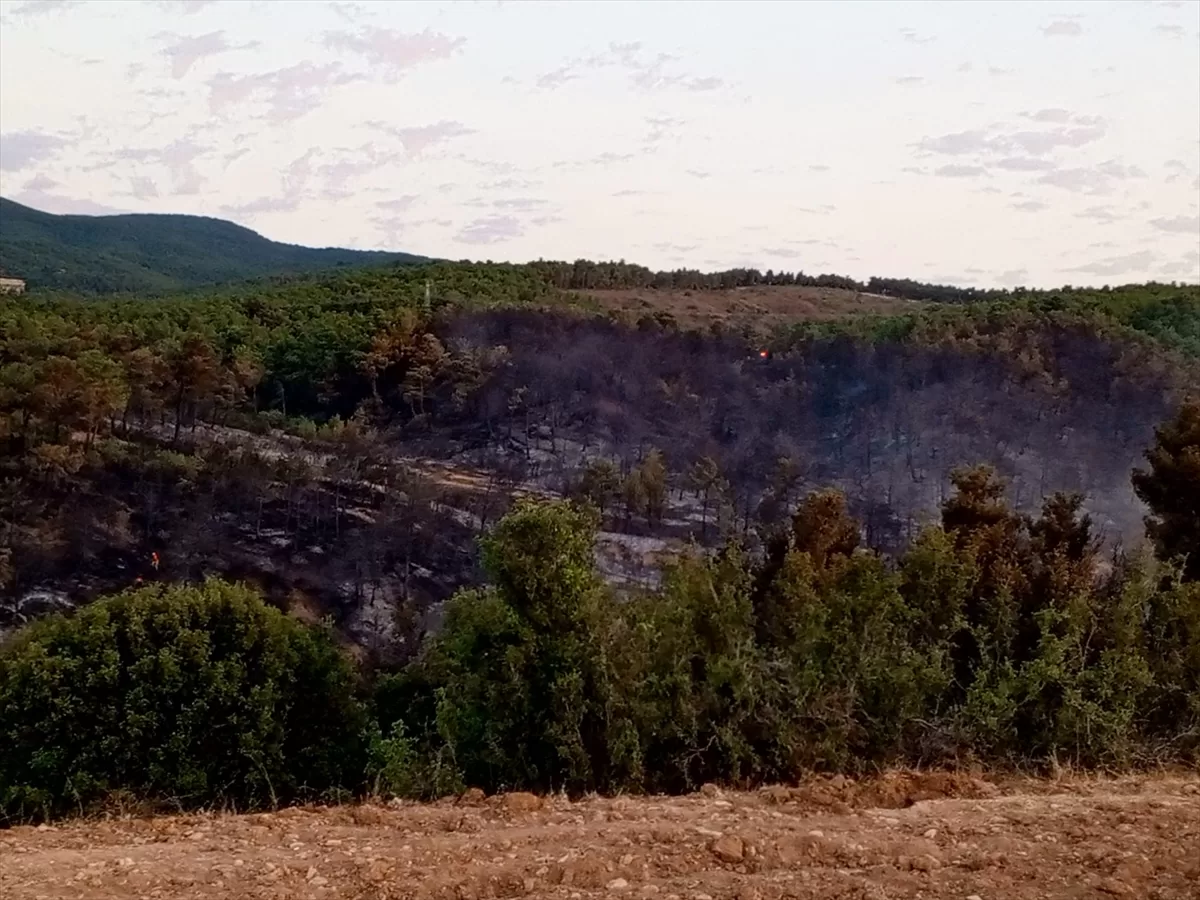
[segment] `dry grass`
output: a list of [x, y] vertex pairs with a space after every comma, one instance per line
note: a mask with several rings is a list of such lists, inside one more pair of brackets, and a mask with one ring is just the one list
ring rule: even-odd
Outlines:
[[733, 324], [747, 323], [768, 326], [807, 321], [827, 321], [862, 315], [891, 315], [908, 312], [925, 305], [920, 302], [834, 288], [787, 286], [759, 286], [720, 290], [650, 289], [620, 289], [580, 291], [581, 295], [607, 311], [618, 311], [637, 316], [666, 311], [682, 324], [706, 326], [718, 321]]

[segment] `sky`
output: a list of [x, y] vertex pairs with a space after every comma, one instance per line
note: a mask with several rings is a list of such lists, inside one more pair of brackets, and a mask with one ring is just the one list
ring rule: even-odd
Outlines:
[[0, 0], [0, 195], [57, 213], [174, 212], [229, 218], [280, 242], [395, 250], [453, 259], [624, 259], [657, 268], [721, 269], [742, 266], [992, 287], [1200, 280], [1200, 0], [1096, 2], [651, 2], [334, 2], [274, 0]]

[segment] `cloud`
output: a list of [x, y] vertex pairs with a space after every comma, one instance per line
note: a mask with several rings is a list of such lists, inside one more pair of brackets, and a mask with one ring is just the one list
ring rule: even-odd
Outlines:
[[1154, 29], [1157, 33], [1174, 38], [1182, 38], [1186, 32], [1183, 27], [1177, 24], [1158, 24]]
[[528, 189], [539, 186], [542, 182], [525, 179], [511, 178], [500, 179], [500, 180], [483, 185], [484, 188], [492, 190], [521, 190]]
[[48, 213], [64, 215], [106, 215], [122, 213], [127, 211], [87, 199], [66, 197], [52, 192], [53, 189], [59, 187], [59, 183], [43, 175], [38, 175], [25, 184], [22, 191], [12, 198], [18, 202]]
[[712, 173], [706, 171], [694, 169], [689, 169], [684, 173], [695, 178], [703, 180], [712, 177]]
[[1006, 157], [991, 163], [994, 167], [1010, 171], [1047, 171], [1056, 168], [1055, 164], [1050, 160], [1024, 157]]
[[1028, 271], [1022, 267], [1017, 269], [1007, 270], [996, 276], [996, 281], [1000, 284], [1007, 287], [1014, 287], [1023, 285], [1029, 280]]
[[243, 147], [227, 153], [223, 157], [226, 168], [238, 159], [252, 151], [247, 147]]
[[475, 133], [474, 129], [468, 127], [459, 121], [443, 120], [436, 123], [420, 126], [395, 127], [379, 121], [372, 121], [367, 124], [399, 139], [405, 150], [410, 156], [417, 155], [428, 148], [457, 138]]
[[336, 199], [341, 199], [351, 196], [353, 192], [348, 188], [349, 181], [373, 172], [399, 158], [399, 153], [383, 152], [374, 142], [369, 142], [354, 150], [338, 149], [339, 157], [323, 164], [316, 170], [323, 182], [321, 192], [323, 196]]
[[540, 89], [553, 90], [579, 78], [570, 65], [564, 65], [539, 76], [535, 81], [535, 85]]
[[349, 23], [354, 23], [372, 15], [372, 10], [361, 4], [348, 2], [334, 2], [329, 4], [329, 8], [341, 19]]
[[[1107, 123], [1102, 118], [1069, 114], [1069, 124], [1038, 130], [1003, 131], [998, 129], [976, 129], [923, 138], [916, 146], [920, 151], [944, 155], [1003, 155], [1011, 157], [1015, 151], [1030, 156], [1045, 156], [1060, 148], [1079, 148], [1099, 140], [1107, 134]], [[1060, 118], [1057, 110], [1044, 110], [1026, 117], [1047, 116], [1038, 121]]]
[[905, 76], [896, 76], [891, 79], [892, 83], [899, 85], [903, 85], [912, 86], [924, 83], [925, 80], [922, 76], [909, 75]]
[[25, 191], [42, 192], [48, 191], [58, 186], [58, 182], [42, 173], [41, 172], [25, 183], [23, 187]]
[[508, 215], [493, 215], [477, 219], [462, 228], [454, 238], [458, 243], [481, 245], [498, 243], [522, 236], [524, 232], [520, 222], [515, 217]]
[[645, 121], [649, 130], [644, 142], [653, 144], [670, 136], [678, 134], [685, 121], [679, 118], [671, 117], [646, 117]]
[[572, 169], [593, 166], [606, 166], [629, 161], [635, 158], [635, 153], [620, 154], [610, 151], [606, 151], [595, 156], [583, 160], [567, 161], [558, 161], [552, 164], [553, 169]]
[[35, 131], [23, 131], [19, 132], [0, 133], [0, 170], [9, 171], [18, 171], [53, 157], [70, 142], [64, 138], [56, 135]]
[[939, 167], [933, 171], [934, 176], [959, 178], [972, 177], [979, 177], [985, 175], [987, 171], [984, 167], [971, 165], [950, 164]]
[[970, 73], [973, 69], [973, 63], [970, 61], [965, 61], [956, 66], [956, 71], [960, 73]]
[[1098, 121], [1090, 124], [1069, 128], [1058, 128], [1047, 131], [1021, 131], [1006, 136], [1005, 140], [1031, 155], [1045, 155], [1061, 147], [1078, 148], [1101, 139], [1107, 131], [1105, 123]]
[[360, 80], [360, 76], [345, 73], [337, 63], [318, 66], [307, 61], [295, 65], [265, 73], [242, 75], [227, 72], [219, 73], [208, 81], [210, 110], [215, 113], [220, 113], [230, 106], [256, 99], [265, 102], [268, 107], [267, 119], [276, 125], [296, 119], [318, 107], [326, 94], [335, 87]]
[[1170, 233], [1177, 233], [1193, 235], [1200, 235], [1200, 217], [1179, 215], [1171, 218], [1162, 217], [1151, 220], [1150, 224], [1158, 230]]
[[1110, 191], [1114, 181], [1143, 177], [1145, 173], [1135, 166], [1128, 166], [1111, 160], [1094, 167], [1059, 168], [1045, 173], [1037, 179], [1039, 183], [1078, 193], [1093, 194], [1101, 194]]
[[83, 0], [28, 0], [9, 11], [9, 16], [15, 20], [29, 20], [54, 13], [66, 11], [83, 5]]
[[1043, 34], [1047, 37], [1076, 37], [1083, 35], [1083, 28], [1078, 21], [1073, 18], [1060, 18], [1041, 28]]
[[900, 33], [902, 37], [906, 42], [920, 45], [930, 43], [936, 40], [934, 36], [922, 35], [913, 29], [908, 27], [900, 29]]
[[283, 172], [281, 194], [261, 197], [244, 204], [222, 206], [222, 210], [230, 214], [240, 216], [251, 216], [268, 213], [294, 212], [305, 198], [306, 189], [313, 173], [312, 159], [320, 153], [316, 148], [310, 148], [304, 154], [292, 161]]
[[696, 250], [698, 245], [692, 244], [684, 245], [671, 242], [658, 242], [653, 245], [654, 249], [663, 252], [686, 253]]
[[1092, 220], [1100, 224], [1111, 224], [1117, 221], [1120, 217], [1112, 207], [1108, 206], [1094, 206], [1075, 213], [1075, 217]]
[[1021, 116], [1040, 123], [1061, 124], [1068, 124], [1072, 119], [1072, 114], [1067, 110], [1060, 108], [1047, 108], [1032, 112], [1022, 112]]
[[190, 138], [183, 138], [175, 141], [162, 148], [124, 148], [115, 152], [114, 159], [145, 163], [157, 163], [166, 166], [171, 173], [174, 187], [173, 193], [177, 195], [190, 195], [199, 193], [205, 181], [195, 164], [197, 160], [211, 153], [211, 148], [197, 144]]
[[184, 77], [194, 64], [205, 58], [215, 56], [231, 50], [250, 49], [258, 45], [256, 41], [233, 46], [227, 42], [223, 31], [214, 31], [206, 34], [195, 36], [184, 36], [169, 34], [159, 34], [159, 39], [174, 39], [174, 43], [160, 51], [171, 63], [172, 77], [178, 80]]
[[406, 211], [412, 207], [419, 199], [419, 195], [411, 194], [377, 202], [376, 207], [393, 213], [397, 213]]
[[395, 77], [423, 63], [449, 58], [462, 48], [466, 41], [464, 37], [452, 37], [427, 29], [418, 33], [407, 33], [383, 28], [367, 26], [355, 32], [345, 31], [326, 32], [324, 42], [327, 47], [360, 55], [371, 65]]
[[1068, 271], [1104, 276], [1115, 276], [1148, 271], [1156, 259], [1155, 254], [1148, 250], [1142, 250], [1127, 255], [1109, 257], [1069, 269]]
[[1012, 208], [1026, 212], [1039, 212], [1049, 208], [1047, 204], [1041, 201], [1033, 200], [1025, 200], [1011, 204]]
[[493, 201], [491, 205], [495, 208], [528, 211], [544, 207], [547, 203], [545, 199], [530, 197], [517, 197], [513, 198], [504, 198]]
[[705, 92], [717, 90], [726, 86], [724, 79], [711, 75], [701, 75], [676, 69], [673, 64], [679, 61], [675, 55], [661, 52], [649, 57], [641, 42], [613, 43], [604, 52], [569, 62], [563, 68], [571, 70], [582, 67], [595, 69], [614, 68], [622, 69], [628, 73], [631, 84], [640, 91], [651, 92], [677, 88], [692, 92]]
[[136, 199], [145, 200], [159, 197], [158, 190], [153, 180], [145, 176], [135, 176], [130, 179], [130, 192]]
[[992, 152], [995, 148], [995, 138], [989, 136], [986, 132], [979, 130], [969, 130], [932, 137], [925, 137], [917, 144], [918, 148], [928, 152], [949, 155], [959, 155]]
[[827, 165], [823, 164], [813, 164], [808, 166], [809, 171], [820, 173], [830, 171], [831, 167]]
[[198, 13], [206, 7], [215, 4], [216, 0], [159, 0], [158, 6], [166, 10], [172, 12], [181, 12], [185, 15], [190, 15]]

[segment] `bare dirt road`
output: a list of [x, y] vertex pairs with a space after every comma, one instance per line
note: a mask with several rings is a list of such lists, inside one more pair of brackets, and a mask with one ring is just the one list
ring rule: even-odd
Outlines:
[[0, 831], [0, 896], [9, 900], [96, 898], [280, 898], [420, 900], [510, 897], [729, 900], [808, 898], [1007, 900], [1018, 898], [1137, 898], [1185, 900], [1200, 898], [1200, 776], [990, 784], [962, 776], [897, 774], [861, 784], [832, 780], [748, 793], [725, 793], [711, 788], [689, 797], [591, 799], [580, 802], [515, 794], [492, 798], [469, 796], [440, 804], [294, 809], [263, 815], [201, 815], [116, 819]]

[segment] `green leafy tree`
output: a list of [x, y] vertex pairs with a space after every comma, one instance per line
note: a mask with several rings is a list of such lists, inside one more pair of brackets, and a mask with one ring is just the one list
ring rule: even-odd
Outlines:
[[1200, 400], [1193, 399], [1183, 404], [1175, 418], [1156, 429], [1156, 443], [1146, 454], [1150, 469], [1136, 471], [1133, 476], [1134, 488], [1140, 498], [1150, 507], [1152, 514], [1147, 520], [1147, 530], [1161, 558], [1168, 560], [1183, 560], [1185, 579], [1200, 580]]
[[420, 662], [428, 682], [437, 685], [436, 736], [427, 732], [422, 739], [427, 753], [441, 753], [457, 760], [466, 783], [489, 787], [592, 788], [605, 777], [606, 757], [603, 713], [606, 690], [593, 628], [603, 590], [593, 559], [596, 512], [564, 502], [521, 501], [482, 541], [482, 559], [490, 587], [460, 594], [451, 601], [445, 625]]

